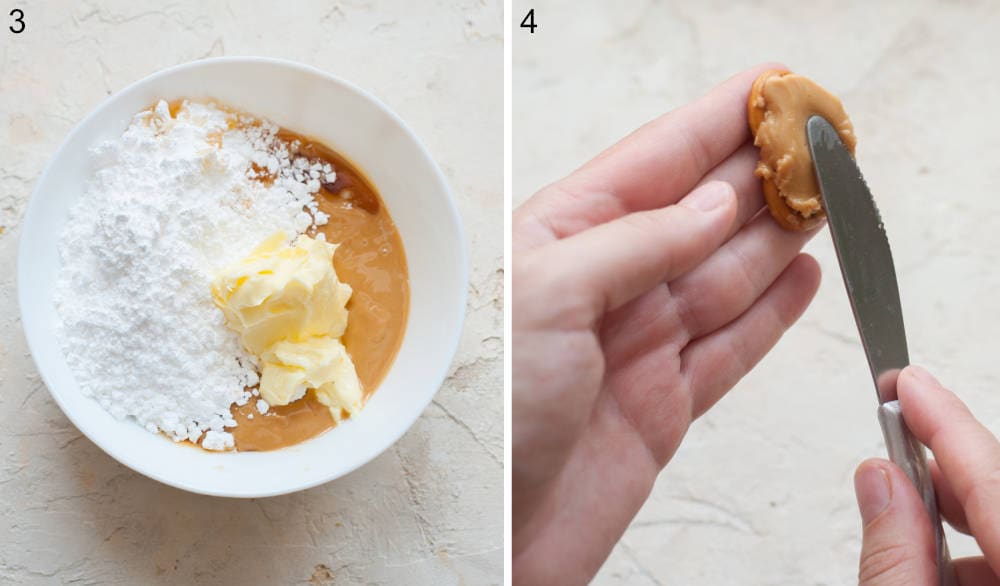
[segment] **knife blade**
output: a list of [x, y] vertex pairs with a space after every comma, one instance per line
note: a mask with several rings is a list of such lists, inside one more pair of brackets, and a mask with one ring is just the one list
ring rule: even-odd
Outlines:
[[896, 398], [895, 375], [909, 363], [902, 312], [893, 260], [882, 220], [871, 193], [851, 154], [844, 147], [835, 129], [822, 117], [812, 116], [806, 124], [810, 147], [836, 252], [880, 404]]
[[920, 493], [933, 525], [937, 557], [938, 585], [953, 586], [956, 581], [943, 531], [924, 449], [907, 427], [896, 397], [896, 383], [899, 374], [909, 361], [895, 269], [883, 223], [873, 197], [853, 157], [844, 146], [836, 130], [822, 116], [812, 116], [807, 122], [806, 130], [811, 154], [838, 260], [879, 400], [878, 418], [891, 460], [900, 466]]

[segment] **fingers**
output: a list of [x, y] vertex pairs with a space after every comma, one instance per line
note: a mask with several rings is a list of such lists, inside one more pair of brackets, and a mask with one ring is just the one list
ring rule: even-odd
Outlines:
[[965, 534], [970, 534], [971, 530], [969, 528], [965, 513], [959, 500], [950, 484], [944, 476], [936, 462], [932, 460], [928, 460], [929, 467], [935, 491], [939, 512], [952, 527]]
[[732, 185], [737, 195], [738, 209], [734, 228], [739, 229], [765, 206], [761, 180], [753, 173], [759, 161], [759, 150], [753, 145], [752, 141], [748, 141], [703, 177], [699, 185], [712, 181], [724, 181]]
[[990, 567], [984, 558], [980, 557], [962, 558], [953, 561], [953, 567], [959, 586], [1000, 586], [1000, 578]]
[[[693, 327], [692, 321], [704, 324], [713, 330], [738, 317], [773, 281], [797, 253], [802, 245], [782, 246], [769, 236], [765, 236], [763, 249], [771, 274], [759, 278], [753, 275], [753, 283], [760, 285], [749, 292], [742, 266], [733, 271], [724, 266], [717, 270], [707, 270], [705, 264], [722, 265], [716, 257], [725, 256], [737, 260], [733, 255], [723, 255], [722, 251], [735, 245], [737, 239], [776, 232], [779, 239], [800, 240], [803, 236], [781, 230], [766, 214], [751, 221], [753, 228], [743, 225], [763, 208], [764, 202], [760, 181], [752, 172], [758, 158], [757, 149], [748, 142], [704, 177], [702, 183], [717, 180], [730, 182], [737, 194], [737, 211], [733, 229], [740, 230], [737, 237], [730, 240], [701, 265], [668, 285], [656, 288], [607, 316], [603, 324], [602, 337], [609, 369], [624, 360], [628, 360], [637, 352], [666, 343], [684, 345], [690, 340], [709, 333], [709, 329]], [[726, 296], [736, 302], [703, 303], [712, 295]], [[753, 254], [755, 267], [760, 264], [758, 256]], [[693, 279], [696, 273], [706, 278]], [[677, 319], [682, 313], [685, 321]]]
[[756, 301], [797, 255], [806, 242], [818, 231], [794, 232], [783, 230], [769, 214], [763, 214], [753, 220], [704, 262], [670, 285], [686, 330], [690, 338], [697, 338], [710, 333], [741, 315]]
[[772, 64], [759, 66], [740, 73], [724, 82], [699, 99], [653, 120], [604, 152], [573, 175], [570, 179], [589, 185], [602, 185], [607, 191], [611, 191], [631, 209], [646, 209], [671, 203], [693, 187], [701, 177], [731, 154], [751, 136], [747, 120], [747, 101], [752, 83], [761, 72], [776, 67]]
[[722, 242], [735, 216], [735, 196], [729, 184], [713, 182], [696, 189], [677, 205], [645, 212], [639, 212], [590, 229], [541, 249], [548, 272], [547, 278], [558, 281], [556, 287], [568, 288], [565, 295], [584, 295], [586, 303], [580, 317], [593, 320], [649, 290], [662, 281], [675, 278], [711, 254]]
[[560, 239], [632, 212], [660, 208], [678, 201], [698, 183], [700, 179], [751, 137], [745, 112], [751, 83], [763, 71], [782, 66], [775, 64], [764, 64], [743, 72], [726, 81], [701, 98], [649, 122], [566, 178], [544, 189], [529, 200], [514, 213], [515, 230], [536, 244], [548, 238]]
[[689, 344], [682, 352], [682, 373], [693, 393], [692, 415], [697, 418], [716, 402], [750, 370], [774, 345], [782, 335], [802, 314], [818, 288], [820, 277], [819, 264], [807, 254], [801, 254], [794, 260], [760, 298], [741, 316], [724, 327]]
[[916, 437], [933, 451], [937, 464], [946, 477], [955, 497], [965, 514], [967, 525], [995, 572], [1000, 573], [1000, 444], [990, 431], [978, 422], [962, 401], [924, 370], [911, 365], [902, 371], [898, 380], [898, 392], [905, 420]]
[[900, 468], [886, 460], [872, 459], [862, 463], [856, 471], [854, 479], [855, 489], [863, 524], [863, 539], [859, 571], [859, 586], [928, 585], [937, 583], [936, 553], [933, 534], [929, 518], [918, 493]]

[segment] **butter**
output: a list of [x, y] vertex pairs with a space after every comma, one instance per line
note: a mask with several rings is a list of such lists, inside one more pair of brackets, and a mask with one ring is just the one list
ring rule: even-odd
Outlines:
[[316, 389], [317, 398], [331, 409], [335, 419], [339, 419], [341, 409], [353, 414], [362, 408], [361, 387], [352, 360], [340, 340], [329, 337], [312, 337], [300, 342], [282, 341], [275, 344], [263, 366], [260, 387], [262, 396], [271, 404], [286, 404], [301, 397], [308, 388]]
[[259, 389], [262, 398], [271, 405], [285, 405], [302, 397], [308, 389], [314, 389], [319, 400], [329, 407], [335, 420], [341, 420], [343, 411], [351, 416], [363, 407], [363, 393], [351, 357], [340, 340], [346, 329], [348, 321], [347, 303], [352, 293], [351, 287], [338, 279], [332, 260], [337, 246], [326, 242], [323, 234], [314, 239], [302, 234], [289, 246], [286, 234], [279, 232], [268, 238], [247, 257], [223, 270], [212, 284], [213, 301], [222, 310], [228, 326], [239, 334], [244, 347], [260, 359], [261, 378]]

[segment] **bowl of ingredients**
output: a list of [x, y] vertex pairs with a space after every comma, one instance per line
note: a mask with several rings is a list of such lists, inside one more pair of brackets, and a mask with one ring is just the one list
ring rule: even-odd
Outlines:
[[23, 325], [35, 363], [54, 399], [79, 430], [115, 459], [149, 477], [191, 492], [255, 498], [305, 489], [346, 474], [382, 453], [412, 425], [441, 385], [457, 346], [465, 309], [467, 266], [459, 217], [445, 180], [424, 146], [397, 116], [370, 94], [317, 69], [285, 61], [259, 58], [222, 58], [195, 62], [164, 70], [130, 86], [106, 100], [71, 132], [38, 180], [22, 224], [18, 262], [18, 291]]

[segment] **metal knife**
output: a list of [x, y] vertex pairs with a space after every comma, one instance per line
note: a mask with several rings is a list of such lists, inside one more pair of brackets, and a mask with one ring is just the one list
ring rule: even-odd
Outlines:
[[820, 187], [832, 238], [860, 336], [868, 361], [879, 401], [878, 416], [890, 459], [902, 468], [920, 493], [931, 518], [936, 541], [939, 581], [942, 586], [952, 586], [956, 583], [943, 531], [924, 449], [907, 428], [896, 397], [896, 383], [899, 373], [909, 362], [902, 314], [893, 260], [881, 217], [860, 170], [830, 123], [820, 116], [811, 116], [806, 129], [814, 167]]

